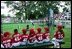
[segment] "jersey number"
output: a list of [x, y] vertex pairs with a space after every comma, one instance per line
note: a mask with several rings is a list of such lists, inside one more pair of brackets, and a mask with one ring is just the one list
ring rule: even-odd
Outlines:
[[8, 44], [4, 44], [6, 48], [9, 48], [10, 47], [10, 43], [6, 43]]
[[19, 41], [20, 40], [19, 37], [15, 37], [15, 41]]
[[41, 36], [37, 39], [42, 40], [42, 36]]

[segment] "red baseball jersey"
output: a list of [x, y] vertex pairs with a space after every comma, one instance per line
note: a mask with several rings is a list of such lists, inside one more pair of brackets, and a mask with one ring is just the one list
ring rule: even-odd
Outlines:
[[21, 39], [21, 34], [17, 33], [18, 34], [14, 34], [13, 37], [12, 42], [14, 42], [15, 43], [20, 41]]
[[41, 33], [37, 33], [36, 37], [38, 41], [42, 41], [43, 39], [43, 34]]
[[10, 48], [12, 44], [11, 38], [4, 37], [2, 40], [2, 42], [5, 48]]
[[31, 36], [30, 34], [28, 39], [30, 43], [33, 43], [36, 39], [36, 35], [35, 34], [31, 34]]
[[29, 36], [28, 34], [22, 34], [21, 37], [21, 41], [27, 41]]
[[59, 31], [56, 31], [54, 35], [55, 38], [58, 39], [63, 39], [64, 35], [65, 37], [63, 30]]
[[43, 39], [49, 39], [50, 37], [50, 33], [44, 33], [43, 35]]

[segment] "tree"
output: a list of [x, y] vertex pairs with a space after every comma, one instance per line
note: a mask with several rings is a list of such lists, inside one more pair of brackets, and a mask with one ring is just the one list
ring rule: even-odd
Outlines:
[[[13, 7], [13, 9], [9, 11], [13, 11], [16, 12], [17, 17], [19, 15], [19, 16], [24, 16], [25, 17], [25, 19], [28, 19], [30, 17], [30, 14], [35, 14], [35, 17], [38, 17], [39, 18], [40, 13], [41, 15], [43, 15], [43, 17], [45, 17], [47, 13], [48, 14], [48, 9], [51, 8], [54, 10], [54, 13], [59, 13], [58, 8], [56, 5], [60, 5], [59, 3], [60, 3], [59, 1], [6, 1], [5, 3], [6, 3], [9, 8], [11, 6]], [[70, 4], [70, 2], [66, 2], [66, 1], [64, 1], [67, 5]], [[25, 13], [25, 16], [22, 14]], [[16, 12], [16, 11], [19, 11], [19, 12]], [[67, 3], [68, 3], [68, 4]], [[20, 13], [20, 14], [19, 14]]]

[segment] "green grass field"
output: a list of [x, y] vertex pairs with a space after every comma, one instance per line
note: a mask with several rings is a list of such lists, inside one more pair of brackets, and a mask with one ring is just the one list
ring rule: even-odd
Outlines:
[[[12, 34], [13, 34], [13, 30], [16, 29], [18, 29], [19, 33], [23, 33], [20, 31], [24, 28], [26, 28], [27, 23], [19, 23], [17, 24], [3, 24], [1, 25], [1, 29], [3, 32], [8, 31]], [[64, 30], [65, 34], [65, 39], [64, 37], [65, 44], [62, 45], [62, 48], [71, 48], [71, 29], [67, 28], [62, 29]], [[30, 28], [35, 28], [35, 30], [39, 27], [40, 27], [42, 28], [42, 32], [44, 32], [44, 27], [47, 25], [40, 26], [37, 24], [36, 23], [33, 27], [31, 23], [28, 23]], [[53, 37], [53, 35], [55, 31], [56, 27], [50, 27], [51, 40]], [[28, 31], [27, 33], [29, 33]]]

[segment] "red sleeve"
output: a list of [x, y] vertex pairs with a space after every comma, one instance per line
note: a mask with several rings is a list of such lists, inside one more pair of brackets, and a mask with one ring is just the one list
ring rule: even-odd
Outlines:
[[10, 38], [11, 42], [12, 44], [12, 38]]
[[37, 38], [37, 33], [36, 35], [36, 40]]
[[20, 35], [20, 41], [24, 40], [23, 39], [23, 35]]
[[13, 43], [14, 42], [14, 38], [11, 38], [11, 43]]
[[45, 37], [45, 33], [42, 35], [44, 40]]
[[54, 34], [55, 39], [57, 36], [57, 32], [58, 32], [57, 30]]

